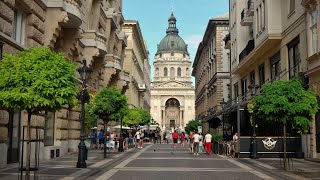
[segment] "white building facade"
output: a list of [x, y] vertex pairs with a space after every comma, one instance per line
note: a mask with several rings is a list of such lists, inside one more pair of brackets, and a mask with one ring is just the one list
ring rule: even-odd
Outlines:
[[165, 36], [158, 45], [158, 49], [154, 61], [154, 81], [152, 82], [151, 93], [151, 113], [154, 120], [159, 123], [162, 128], [171, 129], [179, 128], [183, 130], [187, 123], [195, 117], [195, 91], [191, 79], [191, 63], [188, 51], [187, 50], [187, 46], [182, 38], [178, 35], [179, 31], [176, 27], [176, 19], [172, 13], [168, 20], [169, 25]]

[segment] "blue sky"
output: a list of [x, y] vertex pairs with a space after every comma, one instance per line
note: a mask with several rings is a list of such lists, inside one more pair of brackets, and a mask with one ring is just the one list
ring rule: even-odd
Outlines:
[[165, 35], [165, 32], [168, 25], [168, 17], [170, 16], [172, 4], [175, 17], [177, 18], [177, 27], [179, 30], [179, 34], [185, 41], [188, 45], [188, 50], [191, 57], [191, 61], [193, 61], [199, 43], [202, 39], [203, 35], [209, 19], [218, 16], [228, 13], [228, 0], [123, 0], [123, 14], [125, 19], [130, 20], [138, 20], [142, 33], [143, 37], [147, 44], [150, 53], [151, 75], [153, 79], [153, 60], [157, 49], [157, 45]]

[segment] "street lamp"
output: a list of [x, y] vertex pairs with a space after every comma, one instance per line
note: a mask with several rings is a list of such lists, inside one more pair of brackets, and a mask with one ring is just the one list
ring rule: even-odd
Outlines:
[[226, 103], [224, 100], [224, 99], [223, 97], [221, 104], [220, 102], [222, 109], [222, 134], [224, 139], [225, 134], [224, 129], [225, 129], [224, 126], [224, 110]]
[[[256, 130], [255, 113], [255, 109], [254, 109], [252, 117], [253, 123], [253, 133], [252, 144], [251, 142], [252, 146], [252, 153], [251, 158], [253, 159], [257, 159], [257, 147], [256, 134]], [[247, 87], [250, 89], [251, 94], [251, 98], [253, 98], [255, 96], [256, 90], [259, 86], [252, 84]]]
[[0, 62], [2, 60], [3, 50], [3, 48], [4, 42], [0, 41]]
[[80, 142], [78, 146], [78, 155], [77, 168], [86, 168], [86, 164], [85, 160], [87, 159], [87, 149], [84, 142], [84, 131], [85, 111], [85, 103], [89, 101], [90, 97], [87, 91], [87, 81], [89, 76], [92, 71], [92, 69], [87, 66], [87, 63], [85, 59], [83, 61], [83, 66], [78, 68], [77, 71], [79, 72], [82, 83], [82, 89], [80, 93], [78, 94], [78, 98], [81, 102], [81, 112], [80, 121], [81, 125], [80, 138]]

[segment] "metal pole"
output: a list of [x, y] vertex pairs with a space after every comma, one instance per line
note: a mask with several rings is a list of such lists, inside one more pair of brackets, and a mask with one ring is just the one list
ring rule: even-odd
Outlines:
[[240, 151], [241, 153], [240, 146], [241, 139], [240, 136], [241, 136], [240, 133], [240, 127], [241, 119], [240, 121], [241, 116], [240, 115], [241, 111], [240, 110], [240, 106], [239, 99], [237, 99], [237, 129], [238, 139], [237, 143], [238, 149], [237, 147], [238, 158], [240, 158]]
[[252, 148], [252, 154], [251, 158], [253, 159], [257, 159], [257, 149], [256, 134], [256, 129], [255, 114], [255, 110], [253, 113], [253, 133]]
[[[82, 94], [81, 107], [81, 115], [80, 119], [81, 125], [80, 138], [80, 142], [78, 146], [79, 151], [78, 152], [78, 157], [77, 168], [86, 168], [86, 151], [87, 149], [84, 142], [84, 130], [85, 112], [85, 103], [84, 96], [85, 91], [84, 89], [85, 87], [83, 86]], [[82, 83], [85, 84], [85, 83], [86, 82]]]
[[121, 122], [120, 127], [120, 134], [119, 145], [118, 152], [123, 152], [124, 151], [123, 146], [123, 140], [122, 125], [122, 119], [121, 117], [120, 124]]

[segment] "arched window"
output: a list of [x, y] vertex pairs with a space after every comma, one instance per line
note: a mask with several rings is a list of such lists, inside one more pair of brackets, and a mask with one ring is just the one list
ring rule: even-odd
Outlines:
[[181, 77], [181, 68], [179, 66], [177, 72], [178, 70], [177, 74], [178, 72], [178, 77]]
[[175, 71], [174, 67], [171, 67], [170, 70], [170, 77], [175, 77]]
[[168, 70], [165, 66], [164, 71], [164, 76], [167, 77], [168, 75]]

